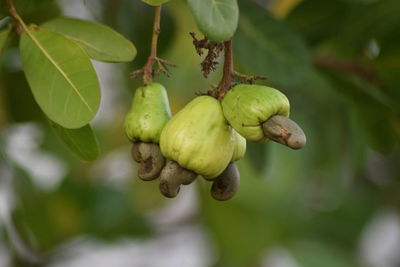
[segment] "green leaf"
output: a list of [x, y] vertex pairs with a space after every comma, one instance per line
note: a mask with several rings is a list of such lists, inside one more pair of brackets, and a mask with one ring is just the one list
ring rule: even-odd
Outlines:
[[234, 40], [234, 50], [236, 59], [246, 70], [255, 74], [266, 75], [271, 82], [283, 85], [294, 85], [300, 82], [304, 77], [311, 64], [309, 52], [302, 39], [289, 28], [285, 23], [274, 18], [265, 10], [254, 4], [248, 3], [249, 1], [240, 2], [241, 16], [237, 33]]
[[57, 18], [42, 25], [42, 26], [62, 34], [80, 45], [88, 54], [91, 58], [99, 61], [112, 62], [127, 62], [132, 61], [135, 57], [137, 52], [135, 46], [127, 39], [109, 27], [104, 25], [74, 18], [67, 18]]
[[72, 153], [82, 160], [87, 161], [92, 161], [97, 159], [99, 155], [99, 149], [97, 140], [94, 134], [90, 125], [87, 125], [81, 128], [77, 129], [67, 129], [54, 123], [50, 123], [54, 129], [56, 133]]
[[232, 38], [237, 28], [239, 15], [239, 11], [238, 7], [237, 0], [188, 0], [188, 3], [191, 9], [198, 26], [202, 33], [212, 41], [221, 42], [226, 41]]
[[150, 5], [154, 6], [158, 6], [169, 1], [170, 0], [142, 0], [142, 2], [144, 2]]
[[8, 37], [10, 33], [11, 27], [7, 27], [7, 28], [0, 31], [0, 56], [5, 47], [7, 43]]
[[82, 48], [62, 35], [34, 25], [29, 28], [25, 26], [25, 30], [20, 39], [20, 50], [24, 71], [36, 101], [47, 116], [53, 121], [66, 128], [79, 128], [89, 123], [96, 113], [98, 109], [100, 100], [100, 92], [99, 83], [94, 69], [88, 56]]

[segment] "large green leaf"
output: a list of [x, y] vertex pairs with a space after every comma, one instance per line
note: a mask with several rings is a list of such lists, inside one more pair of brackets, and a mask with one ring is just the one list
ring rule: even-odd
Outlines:
[[211, 41], [221, 42], [226, 41], [232, 38], [237, 28], [239, 15], [239, 11], [238, 7], [237, 0], [188, 0], [188, 3], [191, 9], [196, 21], [198, 26], [204, 35], [208, 37]]
[[90, 57], [98, 61], [113, 62], [127, 62], [132, 61], [135, 57], [137, 52], [135, 46], [127, 39], [107, 26], [79, 19], [71, 18], [57, 18], [52, 21], [46, 22], [43, 26], [61, 34], [74, 41], [87, 51]]
[[99, 155], [99, 149], [96, 137], [95, 136], [89, 124], [81, 128], [77, 129], [67, 129], [52, 122], [51, 124], [57, 134], [64, 143], [69, 149], [75, 155], [82, 160], [88, 161], [92, 161], [97, 159]]
[[31, 26], [26, 28], [20, 39], [20, 50], [24, 71], [35, 98], [41, 108], [48, 117], [58, 124], [66, 128], [80, 128], [87, 124], [95, 115], [99, 106], [100, 98], [100, 94], [99, 83], [94, 69], [88, 56], [82, 48], [62, 35], [37, 26]]
[[310, 65], [309, 52], [302, 39], [299, 38], [285, 23], [274, 18], [265, 10], [254, 4], [244, 1], [240, 3], [241, 16], [237, 33], [234, 40], [234, 47], [235, 57], [246, 70], [257, 74], [266, 75], [270, 81], [284, 85], [294, 85], [301, 81]]
[[144, 2], [150, 5], [154, 6], [158, 6], [169, 1], [170, 0], [141, 0]]

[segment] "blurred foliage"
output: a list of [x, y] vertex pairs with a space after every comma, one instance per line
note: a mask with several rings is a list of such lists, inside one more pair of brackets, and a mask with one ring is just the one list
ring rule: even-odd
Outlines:
[[[238, 163], [242, 178], [239, 193], [229, 202], [217, 202], [209, 197], [210, 184], [200, 180], [194, 184], [199, 190], [200, 209], [197, 217], [214, 244], [217, 257], [215, 266], [259, 266], [268, 249], [279, 247], [286, 249], [299, 265], [304, 267], [361, 266], [357, 253], [363, 229], [376, 213], [387, 207], [399, 210], [400, 172], [400, 89], [400, 0], [370, 1], [348, 0], [321, 1], [317, 0], [303, 0], [286, 12], [288, 17], [276, 19], [274, 10], [268, 11], [251, 0], [240, 0], [240, 19], [234, 42], [236, 68], [247, 74], [266, 75], [269, 79], [265, 82], [283, 91], [291, 101], [291, 116], [303, 127], [308, 138], [308, 145], [300, 151], [292, 151], [277, 144], [248, 144], [247, 156]], [[49, 252], [75, 237], [87, 235], [112, 242], [121, 238], [151, 238], [155, 230], [147, 216], [170, 202], [159, 195], [157, 183], [143, 183], [134, 178], [135, 164], [120, 186], [106, 170], [111, 158], [120, 152], [129, 157], [129, 145], [122, 131], [123, 112], [128, 110], [133, 89], [141, 84], [141, 80], [123, 80], [120, 87], [103, 88], [103, 92], [115, 91], [116, 96], [112, 106], [119, 112], [110, 120], [99, 119], [92, 127], [98, 136], [101, 154], [95, 163], [83, 163], [72, 157], [58, 139], [34, 102], [16, 56], [16, 36], [13, 35], [1, 59], [0, 88], [0, 149], [3, 155], [0, 170], [4, 164], [13, 169], [12, 189], [17, 203], [12, 213], [12, 219], [24, 241], [36, 252]], [[217, 83], [220, 76], [219, 70], [206, 81], [200, 73], [200, 58], [196, 55], [189, 32], [198, 30], [185, 0], [169, 1], [163, 10], [160, 40], [160, 56], [177, 64], [178, 68], [172, 70], [173, 78], [159, 77], [155, 79], [164, 84], [168, 90], [173, 112], [177, 111], [198, 92], [209, 90], [209, 83]], [[148, 56], [153, 9], [140, 1], [124, 0], [86, 0], [85, 4], [97, 21], [107, 24], [134, 42], [138, 50], [138, 56], [133, 63], [123, 65], [123, 77], [127, 77], [127, 73], [142, 66]], [[30, 173], [11, 155], [7, 155], [7, 129], [32, 121], [44, 134], [38, 149], [57, 157], [68, 169], [60, 184], [51, 189], [41, 188]], [[48, 1], [42, 0], [41, 10], [27, 11], [24, 16], [27, 21], [38, 23], [57, 16], [61, 13], [56, 1], [47, 6]]]

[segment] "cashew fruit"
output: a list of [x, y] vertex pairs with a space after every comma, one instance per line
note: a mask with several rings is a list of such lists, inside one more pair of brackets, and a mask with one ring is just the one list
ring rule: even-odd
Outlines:
[[272, 140], [287, 146], [293, 149], [299, 149], [306, 145], [306, 137], [302, 129], [293, 121], [283, 116], [275, 115], [262, 124], [263, 129], [266, 136]]
[[136, 162], [140, 163], [138, 171], [138, 177], [145, 181], [150, 181], [156, 179], [159, 175], [166, 162], [165, 158], [162, 155], [158, 144], [141, 142], [133, 143], [131, 151], [132, 157]]
[[239, 187], [240, 183], [240, 174], [237, 167], [235, 163], [231, 162], [228, 166], [215, 180], [212, 185], [211, 190], [211, 194], [213, 198], [220, 201], [224, 201], [229, 199], [233, 197], [236, 193]]
[[165, 126], [160, 137], [160, 146], [162, 154], [167, 158], [176, 162], [182, 167], [203, 176], [207, 179], [212, 179], [222, 173], [232, 159], [235, 143], [235, 138], [230, 127], [225, 119], [220, 102], [214, 98], [209, 96], [198, 96], [177, 113]]
[[179, 166], [177, 162], [170, 160], [162, 170], [160, 176], [160, 182], [159, 187], [160, 191], [165, 197], [172, 198], [177, 196], [179, 192], [181, 185], [187, 185], [193, 182], [197, 178], [197, 174], [192, 171], [190, 171]]
[[132, 101], [132, 105], [130, 110], [125, 118], [124, 126], [127, 137], [133, 142], [146, 142], [159, 143], [159, 140], [162, 129], [171, 117], [171, 112], [169, 107], [169, 103], [166, 90], [160, 83], [151, 83], [149, 85], [137, 88]]
[[223, 111], [226, 118], [232, 127], [242, 136], [249, 140], [257, 142], [265, 142], [270, 139], [264, 133], [262, 124], [274, 115], [281, 115], [288, 118], [290, 107], [289, 102], [286, 96], [276, 89], [270, 87], [259, 85], [240, 84], [232, 88], [225, 96], [222, 102]]

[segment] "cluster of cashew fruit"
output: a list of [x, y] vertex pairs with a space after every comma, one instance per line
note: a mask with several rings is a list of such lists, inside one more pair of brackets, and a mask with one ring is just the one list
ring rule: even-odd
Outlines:
[[298, 149], [304, 146], [306, 142], [305, 135], [299, 126], [288, 118], [289, 114], [289, 102], [285, 95], [275, 89], [264, 86], [239, 84], [227, 92], [222, 102], [210, 96], [198, 96], [189, 103], [172, 118], [165, 88], [156, 82], [136, 89], [131, 108], [125, 119], [125, 130], [128, 137], [132, 142], [132, 158], [139, 163], [138, 176], [143, 180], [148, 181], [160, 178], [159, 189], [164, 196], [172, 198], [178, 195], [181, 185], [187, 185], [191, 183], [200, 175], [212, 183], [211, 190], [212, 197], [217, 200], [227, 200], [233, 197], [237, 191], [240, 183], [240, 175], [235, 163], [244, 156], [246, 149], [246, 139], [260, 143], [272, 140], [283, 144], [294, 149]]

